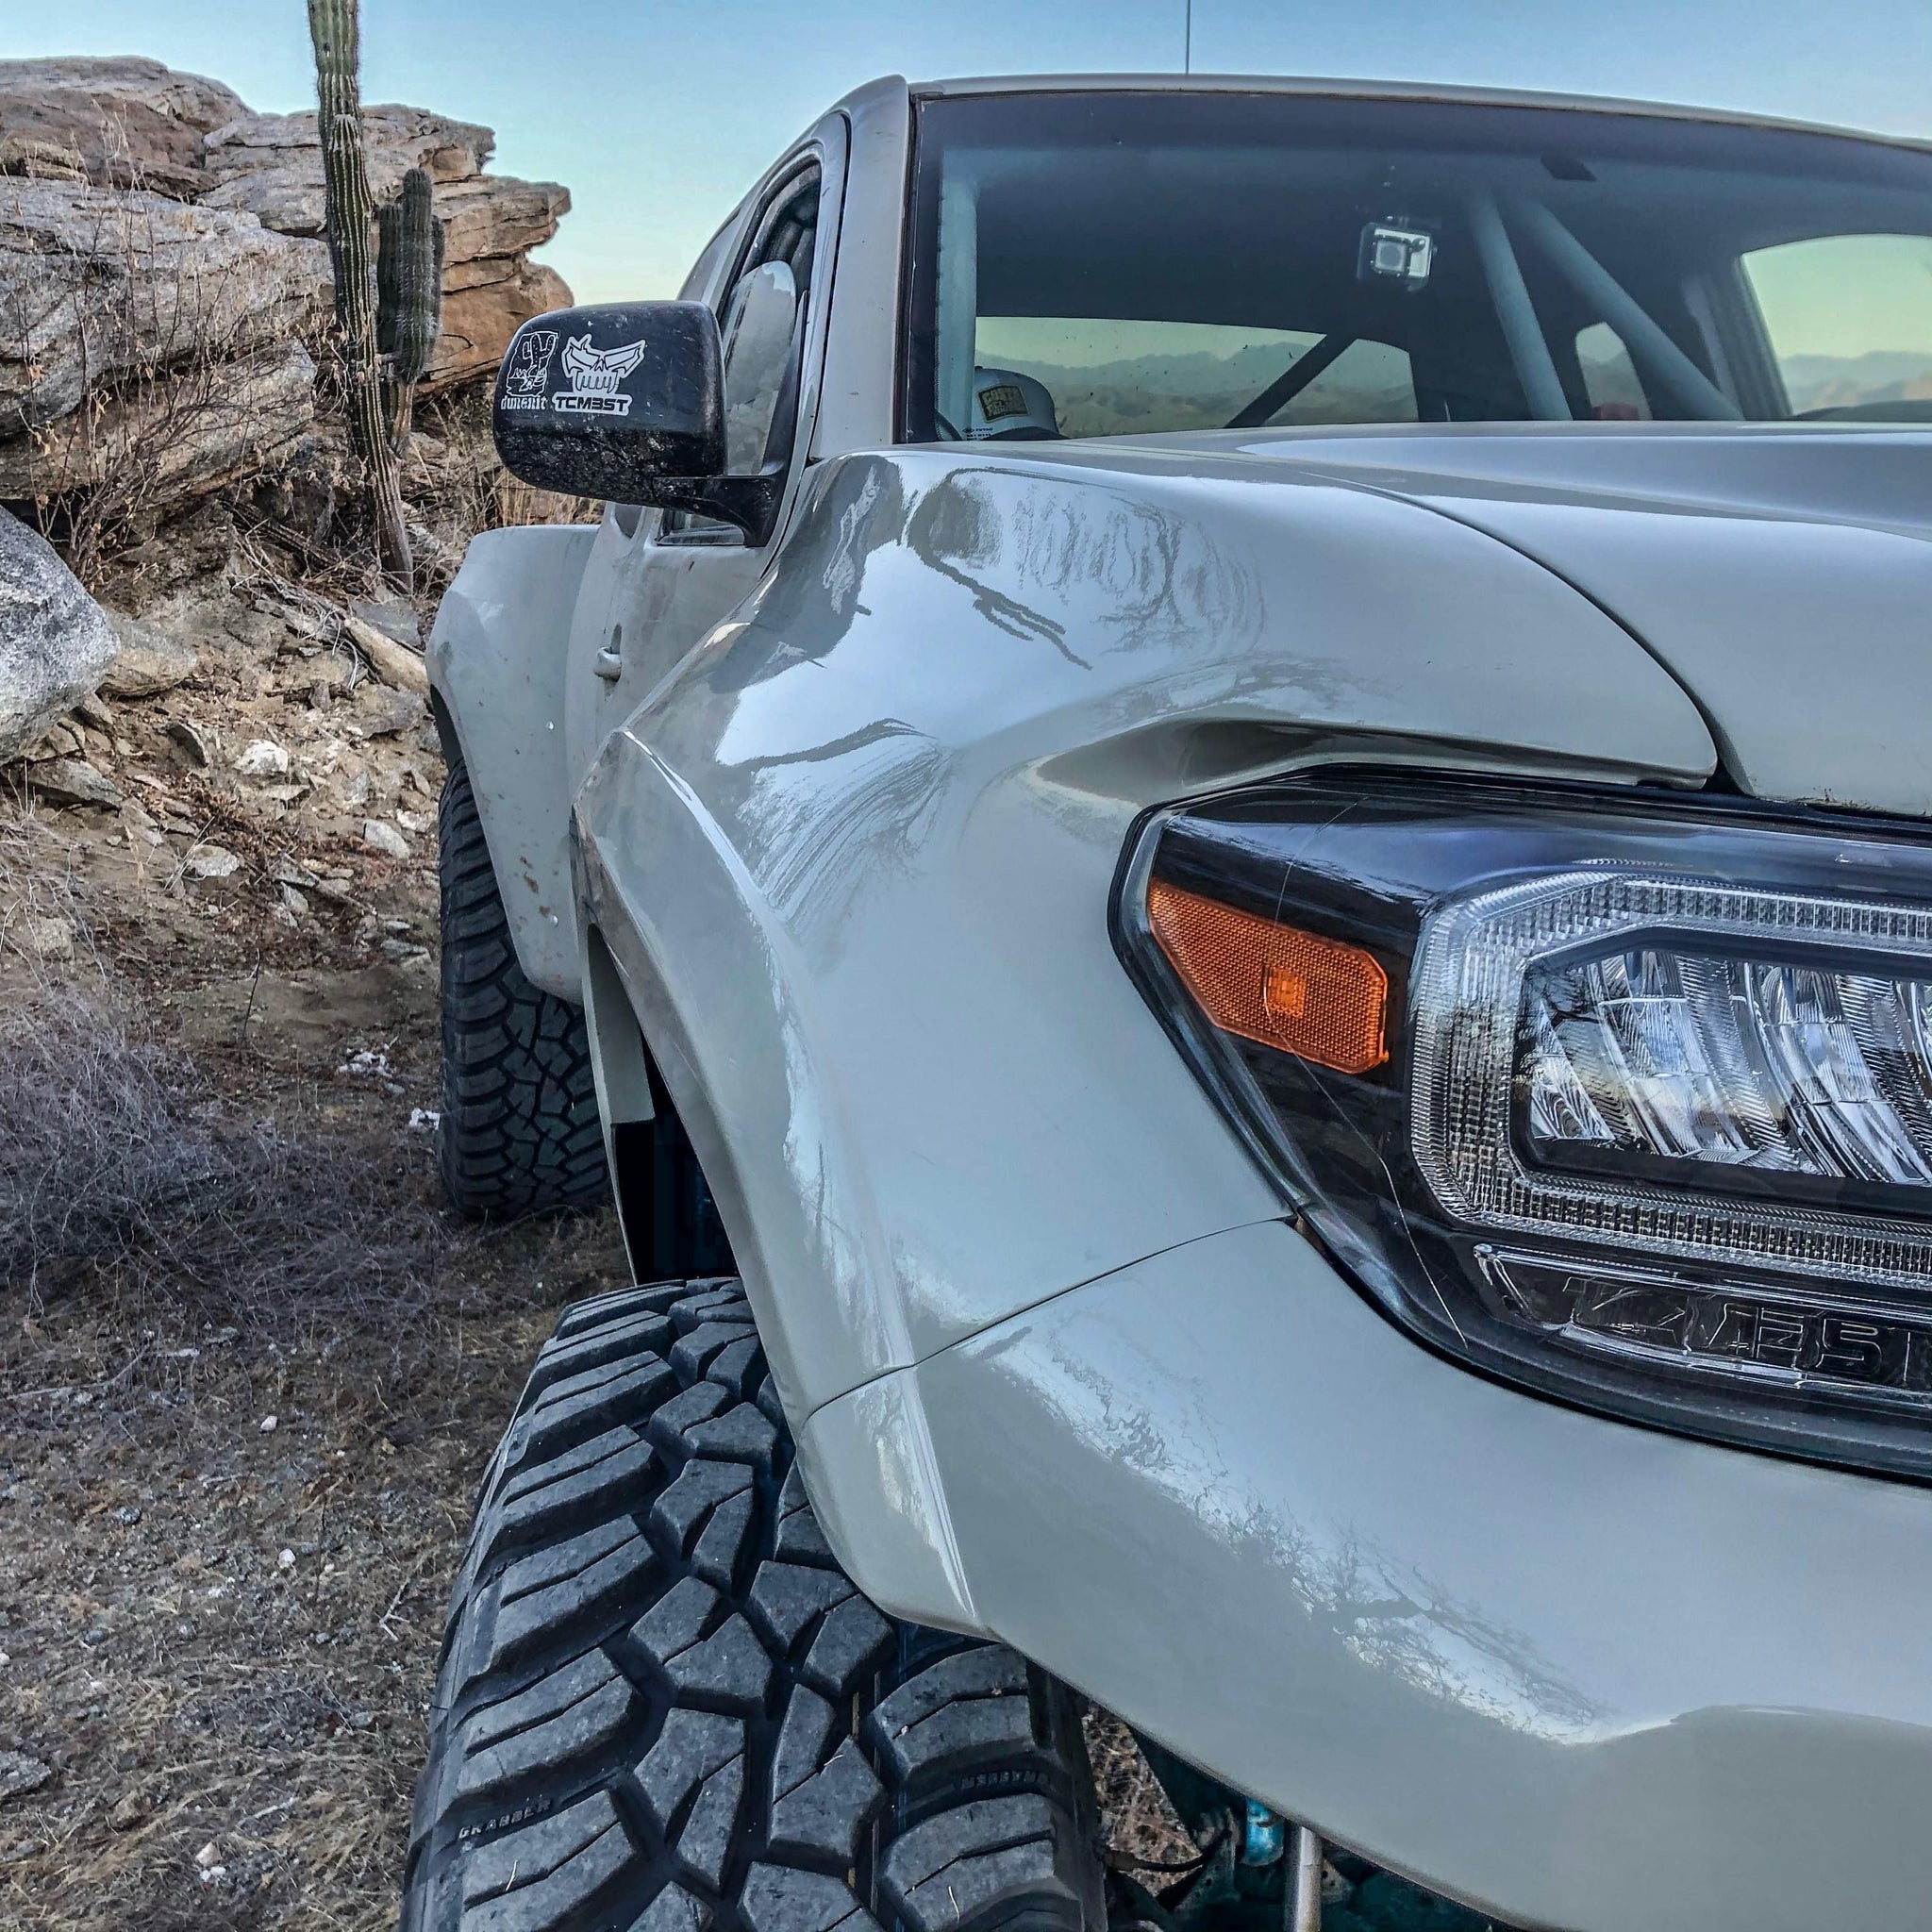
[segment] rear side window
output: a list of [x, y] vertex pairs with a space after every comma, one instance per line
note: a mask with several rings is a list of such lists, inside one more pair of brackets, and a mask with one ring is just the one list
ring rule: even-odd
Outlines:
[[821, 176], [814, 166], [795, 175], [765, 215], [725, 302], [721, 320], [728, 470], [731, 475], [753, 475], [768, 463], [789, 461], [799, 396], [799, 365], [804, 344], [807, 303], [815, 251]]
[[[740, 477], [790, 462], [793, 455], [822, 184], [821, 171], [812, 164], [789, 176], [754, 219], [748, 246], [719, 303], [726, 447], [726, 474]], [[669, 511], [660, 520], [660, 537], [699, 541], [737, 541], [731, 526], [684, 511]], [[729, 225], [710, 245], [687, 282], [685, 299], [698, 299], [719, 269], [723, 248], [741, 231]]]
[[1574, 346], [1583, 390], [1592, 419], [1603, 421], [1648, 421], [1653, 413], [1638, 373], [1623, 340], [1607, 323], [1595, 323], [1577, 332]]
[[1825, 235], [1747, 253], [1741, 264], [1794, 416], [1827, 419], [1932, 422], [1932, 237], [1902, 234]]

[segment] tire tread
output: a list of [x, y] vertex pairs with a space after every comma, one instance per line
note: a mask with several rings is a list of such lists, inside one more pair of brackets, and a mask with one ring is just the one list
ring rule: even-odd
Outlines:
[[587, 1029], [582, 1010], [528, 981], [518, 961], [466, 766], [459, 755], [448, 764], [439, 814], [439, 873], [441, 891], [441, 983], [442, 1080], [438, 1158], [448, 1198], [460, 1213], [475, 1219], [500, 1220], [556, 1210], [593, 1208], [608, 1196], [608, 1179]]
[[[568, 1308], [541, 1356], [484, 1482], [432, 1709], [430, 1757], [416, 1790], [403, 1932], [991, 1932], [1024, 1918], [1027, 1931], [1102, 1932], [1104, 1921], [1084, 1749], [1069, 1695], [1002, 1647], [892, 1623], [844, 1577], [811, 1515], [738, 1284], [708, 1281], [605, 1294]], [[710, 1379], [716, 1330], [751, 1341], [727, 1388]]]

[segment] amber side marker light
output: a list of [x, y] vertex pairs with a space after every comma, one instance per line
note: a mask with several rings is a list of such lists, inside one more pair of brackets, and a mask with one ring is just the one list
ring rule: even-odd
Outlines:
[[1369, 952], [1247, 913], [1157, 879], [1148, 888], [1149, 924], [1164, 954], [1210, 1021], [1221, 1029], [1347, 1074], [1365, 1074], [1386, 1061], [1387, 974]]

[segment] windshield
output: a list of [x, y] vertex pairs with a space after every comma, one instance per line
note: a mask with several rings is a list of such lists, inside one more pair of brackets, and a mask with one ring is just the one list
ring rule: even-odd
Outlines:
[[903, 427], [909, 441], [1027, 440], [1284, 425], [1420, 422], [1790, 420], [1932, 424], [1932, 155], [1834, 136], [1589, 111], [1263, 94], [1076, 92], [929, 98], [919, 107]]

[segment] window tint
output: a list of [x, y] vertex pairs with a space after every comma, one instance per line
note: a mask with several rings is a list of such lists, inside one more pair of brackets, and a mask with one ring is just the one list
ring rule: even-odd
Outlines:
[[1853, 419], [1932, 422], [1932, 239], [1915, 234], [1824, 235], [1747, 253], [1741, 263], [1794, 415]]

